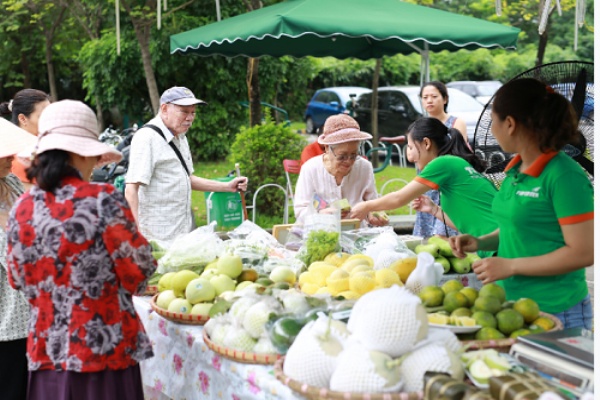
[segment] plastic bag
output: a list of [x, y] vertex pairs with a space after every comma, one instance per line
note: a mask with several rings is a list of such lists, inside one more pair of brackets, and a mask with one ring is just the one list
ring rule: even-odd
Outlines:
[[316, 261], [321, 261], [329, 254], [333, 252], [337, 252], [341, 250], [340, 241], [341, 223], [340, 210], [331, 214], [317, 213], [313, 207], [313, 211], [306, 216], [303, 232], [303, 246], [299, 249], [297, 257], [307, 266]]
[[212, 261], [223, 253], [223, 242], [214, 231], [216, 223], [214, 222], [210, 224], [196, 229], [188, 234], [177, 237], [164, 255], [158, 262], [157, 272], [163, 274], [167, 272], [176, 272], [182, 270], [205, 265]]
[[444, 270], [442, 265], [434, 262], [434, 257], [428, 253], [422, 252], [417, 255], [417, 265], [408, 278], [405, 287], [413, 293], [417, 295], [425, 286], [438, 286], [441, 280]]

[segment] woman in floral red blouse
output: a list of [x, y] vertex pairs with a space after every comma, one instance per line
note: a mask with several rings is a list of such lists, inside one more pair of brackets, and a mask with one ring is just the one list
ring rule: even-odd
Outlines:
[[[36, 182], [35, 186], [16, 202], [9, 216], [7, 261], [10, 285], [23, 292], [31, 307], [27, 347], [30, 375], [28, 398], [34, 400], [99, 399], [108, 400], [143, 399], [142, 385], [138, 362], [153, 356], [151, 344], [134, 309], [132, 295], [143, 290], [156, 268], [149, 243], [137, 230], [132, 214], [125, 199], [112, 185], [89, 183], [93, 168], [122, 158], [120, 153], [98, 141], [97, 121], [94, 112], [82, 102], [65, 100], [48, 105], [40, 117], [38, 142], [29, 159], [33, 160], [27, 171], [28, 178]], [[28, 158], [20, 157], [26, 164]]]

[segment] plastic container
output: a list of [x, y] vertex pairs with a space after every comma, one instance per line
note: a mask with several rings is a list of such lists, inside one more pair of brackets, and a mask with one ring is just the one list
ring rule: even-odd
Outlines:
[[[208, 223], [215, 221], [217, 222], [216, 231], [228, 231], [232, 230], [238, 226], [243, 222], [243, 211], [241, 201], [240, 193], [236, 192], [205, 192], [205, 199], [208, 200], [210, 195], [210, 200], [207, 205], [207, 209]], [[224, 178], [213, 179], [220, 182], [228, 182], [235, 178], [233, 177], [226, 177]]]

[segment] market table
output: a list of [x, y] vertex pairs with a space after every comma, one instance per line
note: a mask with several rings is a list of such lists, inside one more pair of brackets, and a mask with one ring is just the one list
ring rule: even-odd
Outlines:
[[231, 400], [254, 399], [304, 399], [275, 378], [273, 365], [244, 364], [232, 361], [210, 350], [204, 342], [202, 336], [203, 326], [178, 324], [170, 321], [157, 314], [152, 310], [149, 297], [136, 297], [134, 299], [134, 305], [153, 344], [154, 357], [140, 363], [145, 395], [145, 400], [187, 399], [224, 399]]

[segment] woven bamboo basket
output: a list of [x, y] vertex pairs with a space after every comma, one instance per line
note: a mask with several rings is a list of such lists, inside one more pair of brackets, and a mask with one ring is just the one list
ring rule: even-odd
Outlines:
[[[516, 338], [502, 338], [504, 339], [480, 340], [466, 340], [462, 341], [463, 346], [466, 352], [467, 351], [485, 349], [491, 348], [504, 353], [508, 353], [512, 345], [516, 343]], [[563, 324], [558, 318], [551, 314], [540, 312], [540, 316], [546, 317], [550, 319], [554, 322], [554, 327], [549, 331], [554, 331], [563, 330]]]
[[296, 381], [286, 376], [283, 372], [284, 357], [275, 363], [274, 372], [276, 378], [285, 385], [289, 387], [294, 391], [311, 400], [322, 400], [326, 399], [339, 400], [418, 400], [423, 399], [423, 392], [410, 392], [388, 393], [370, 393], [344, 392], [334, 391], [324, 388], [312, 386], [301, 382]]
[[203, 325], [210, 319], [208, 316], [196, 315], [177, 313], [171, 312], [157, 306], [156, 301], [158, 294], [155, 294], [151, 300], [151, 306], [154, 311], [158, 314], [167, 319], [174, 322], [191, 325]]
[[203, 337], [204, 341], [210, 350], [230, 360], [242, 363], [271, 365], [281, 358], [282, 354], [266, 353], [259, 353], [247, 352], [231, 348], [227, 348], [212, 341], [205, 330], [203, 332]]
[[154, 295], [158, 294], [158, 286], [156, 285], [148, 285], [143, 295], [146, 296], [154, 296]]

